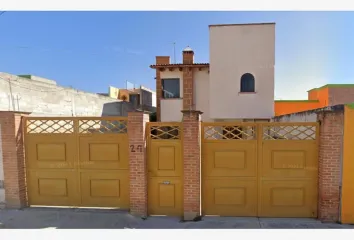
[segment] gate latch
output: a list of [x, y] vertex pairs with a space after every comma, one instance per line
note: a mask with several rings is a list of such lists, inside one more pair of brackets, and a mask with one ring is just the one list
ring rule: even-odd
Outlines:
[[165, 181], [162, 183], [167, 185], [171, 183], [168, 181]]

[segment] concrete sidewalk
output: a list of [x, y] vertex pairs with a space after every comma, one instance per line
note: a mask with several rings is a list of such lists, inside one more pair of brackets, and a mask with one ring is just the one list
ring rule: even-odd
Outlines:
[[347, 225], [323, 223], [317, 220], [311, 219], [292, 219], [250, 218], [222, 217], [204, 217], [200, 222], [181, 222], [179, 218], [165, 217], [150, 217], [145, 220], [132, 216], [127, 212], [115, 210], [77, 209], [45, 208], [28, 208], [21, 210], [16, 210], [4, 209], [0, 210], [0, 228], [11, 229], [42, 229], [46, 228], [65, 229], [122, 229], [126, 228], [147, 229], [262, 229], [260, 228], [269, 229], [354, 229], [354, 225]]

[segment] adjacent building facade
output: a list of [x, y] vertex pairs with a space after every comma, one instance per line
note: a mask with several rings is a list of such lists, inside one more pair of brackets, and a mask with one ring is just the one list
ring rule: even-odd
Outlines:
[[127, 102], [129, 103], [137, 109], [141, 109], [145, 110], [149, 112], [155, 112], [156, 110], [156, 92], [148, 88], [141, 85], [140, 87], [136, 88], [128, 89], [118, 88], [110, 86], [108, 92], [106, 95], [112, 98]]
[[354, 102], [354, 84], [328, 84], [321, 87], [312, 89], [308, 91], [308, 100], [274, 100], [275, 110], [275, 115], [277, 116], [315, 109], [330, 106], [341, 104], [345, 104], [349, 103]]
[[71, 88], [58, 85], [56, 81], [32, 75], [16, 75], [0, 72], [0, 111], [9, 111], [28, 112], [33, 116], [64, 116], [68, 117], [77, 116], [127, 116], [127, 112], [140, 108], [140, 106], [135, 106], [129, 102], [126, 102], [116, 98], [112, 98], [105, 94], [90, 93]]
[[183, 50], [183, 62], [179, 64], [171, 64], [169, 56], [157, 56], [155, 65], [150, 66], [156, 70], [157, 121], [182, 121], [182, 115], [181, 110], [198, 110], [203, 112], [202, 121], [239, 121], [268, 120], [274, 116], [274, 76], [275, 54], [275, 23], [266, 23], [264, 24], [249, 24], [215, 25], [209, 26], [210, 48], [210, 63], [195, 63], [194, 58], [194, 51], [188, 47]]

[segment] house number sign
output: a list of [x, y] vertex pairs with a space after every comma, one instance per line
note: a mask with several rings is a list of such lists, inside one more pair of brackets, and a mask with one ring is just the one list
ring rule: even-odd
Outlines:
[[130, 152], [142, 152], [142, 145], [130, 145]]

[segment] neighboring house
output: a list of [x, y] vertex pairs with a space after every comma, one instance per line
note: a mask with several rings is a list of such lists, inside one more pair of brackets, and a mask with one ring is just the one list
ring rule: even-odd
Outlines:
[[275, 100], [275, 115], [277, 116], [299, 112], [311, 110], [324, 107], [350, 103], [354, 102], [354, 84], [328, 84], [321, 87], [312, 89], [308, 91], [308, 100]]
[[127, 102], [98, 94], [85, 92], [75, 89], [57, 85], [55, 81], [31, 75], [14, 75], [0, 72], [0, 111], [9, 111], [30, 112], [32, 116], [127, 116], [127, 112], [137, 109], [131, 104]]
[[182, 121], [182, 110], [198, 110], [203, 112], [202, 121], [224, 121], [228, 120], [237, 121], [262, 121], [271, 119], [274, 115], [274, 76], [275, 54], [275, 23], [262, 23], [260, 24], [209, 25], [210, 49], [210, 63], [194, 63], [194, 51], [188, 47], [183, 51], [183, 62], [178, 64], [170, 64], [170, 56], [156, 56], [156, 64], [149, 66], [156, 70], [157, 121]]
[[130, 89], [121, 89], [114, 87], [110, 86], [109, 89], [108, 94], [104, 94], [100, 93], [101, 95], [105, 95], [115, 99], [118, 99], [130, 103], [137, 108], [140, 108], [150, 112], [155, 112], [156, 110], [156, 92], [146, 87], [142, 86], [138, 88]]

